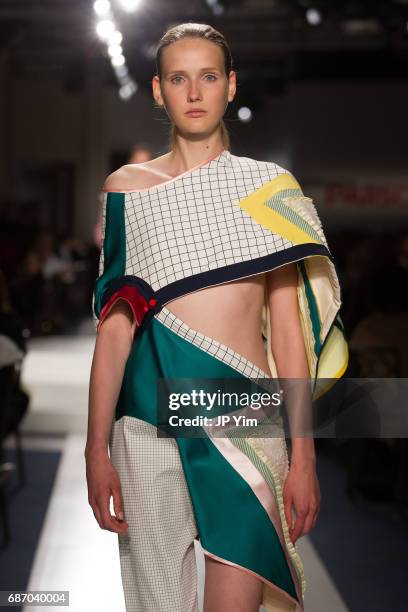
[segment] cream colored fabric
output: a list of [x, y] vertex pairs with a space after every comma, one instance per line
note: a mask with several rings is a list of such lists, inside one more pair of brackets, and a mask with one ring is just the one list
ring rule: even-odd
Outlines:
[[177, 445], [173, 438], [157, 438], [156, 428], [152, 425], [134, 417], [124, 416], [113, 423], [110, 442], [111, 460], [118, 472], [121, 483], [125, 518], [129, 525], [127, 535], [118, 534], [122, 581], [127, 612], [198, 612], [197, 571], [194, 544], [194, 540], [198, 535], [194, 515]]

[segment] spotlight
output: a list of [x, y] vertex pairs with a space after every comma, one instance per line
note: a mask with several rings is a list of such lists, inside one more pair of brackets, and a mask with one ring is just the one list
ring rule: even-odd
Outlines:
[[138, 7], [140, 3], [140, 0], [120, 0], [120, 3], [125, 11], [130, 12], [134, 12]]
[[108, 54], [112, 57], [123, 55], [123, 49], [121, 45], [112, 44], [108, 46]]
[[[111, 2], [108, 0], [95, 0], [93, 3], [94, 10], [100, 19], [96, 25], [96, 32], [98, 36], [106, 45], [107, 51], [110, 57], [112, 67], [117, 79], [120, 88], [118, 93], [122, 99], [128, 99], [134, 94], [138, 87], [130, 76], [126, 65], [126, 61], [121, 44], [123, 39], [122, 33], [116, 29], [111, 9]], [[120, 0], [124, 9], [130, 12], [136, 9], [141, 0]]]
[[107, 0], [96, 0], [93, 5], [95, 13], [100, 16], [103, 16], [108, 14], [110, 10], [110, 2]]
[[98, 23], [96, 29], [98, 36], [103, 40], [104, 40], [108, 39], [110, 35], [114, 32], [115, 28], [114, 24], [111, 20], [107, 19], [99, 22]]
[[121, 53], [120, 55], [116, 55], [112, 57], [111, 56], [111, 60], [112, 66], [121, 66], [125, 64], [125, 59], [123, 55]]
[[125, 79], [128, 75], [128, 69], [126, 65], [125, 64], [123, 65], [117, 66], [113, 66], [114, 71], [118, 79]]
[[240, 107], [237, 114], [240, 121], [245, 123], [251, 121], [252, 117], [252, 111], [247, 107]]
[[108, 44], [111, 45], [120, 45], [123, 39], [123, 37], [120, 31], [116, 30], [114, 30], [109, 36], [108, 40]]
[[119, 95], [123, 100], [127, 100], [134, 94], [137, 89], [137, 84], [133, 81], [131, 81], [121, 86], [119, 90]]
[[320, 11], [314, 8], [308, 8], [306, 12], [306, 19], [309, 24], [313, 26], [317, 26], [321, 23], [322, 19]]

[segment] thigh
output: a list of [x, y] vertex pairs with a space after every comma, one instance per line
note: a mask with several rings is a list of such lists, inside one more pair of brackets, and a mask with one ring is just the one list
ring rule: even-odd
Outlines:
[[204, 605], [204, 612], [258, 612], [262, 597], [262, 591], [263, 585], [261, 581], [250, 573], [244, 570], [218, 561], [205, 554], [205, 582]]
[[118, 472], [121, 483], [125, 519], [129, 525], [128, 533], [118, 536], [122, 576], [127, 612], [198, 612], [197, 583], [197, 571], [194, 544], [194, 540], [198, 535], [190, 497], [176, 441], [172, 438], [157, 438], [157, 428], [135, 417], [124, 416], [113, 424], [110, 445], [112, 462]]

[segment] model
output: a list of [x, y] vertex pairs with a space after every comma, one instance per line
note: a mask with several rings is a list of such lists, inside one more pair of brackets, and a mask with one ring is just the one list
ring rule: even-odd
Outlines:
[[[170, 152], [146, 163], [126, 165], [108, 177], [104, 186], [103, 245], [93, 303], [97, 333], [90, 383], [88, 437], [85, 451], [90, 505], [101, 528], [118, 533], [122, 578], [127, 612], [198, 612], [197, 577], [194, 542], [198, 538], [205, 554], [204, 612], [256, 612], [261, 604], [267, 611], [302, 610], [305, 586], [304, 571], [294, 542], [314, 527], [320, 504], [313, 437], [292, 437], [290, 464], [284, 435], [266, 438], [246, 437], [158, 437], [157, 384], [159, 378], [297, 378], [315, 382], [319, 377], [340, 378], [347, 364], [347, 349], [340, 318], [340, 289], [334, 263], [312, 200], [304, 196], [295, 176], [275, 163], [234, 156], [229, 149], [228, 134], [222, 119], [228, 104], [235, 96], [236, 77], [226, 39], [209, 25], [186, 23], [170, 29], [160, 40], [157, 53], [157, 74], [151, 82], [156, 103], [164, 107], [172, 124]], [[113, 497], [114, 516], [110, 514], [109, 501]]]

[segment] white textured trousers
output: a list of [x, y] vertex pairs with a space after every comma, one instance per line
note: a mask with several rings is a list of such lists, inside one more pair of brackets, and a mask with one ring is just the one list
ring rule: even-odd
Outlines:
[[110, 451], [112, 463], [118, 472], [121, 484], [125, 519], [129, 526], [127, 534], [118, 534], [122, 581], [127, 612], [198, 612], [197, 571], [194, 542], [198, 534], [190, 497], [176, 441], [172, 438], [158, 438], [155, 426], [134, 417], [124, 416], [113, 423], [110, 439]]

